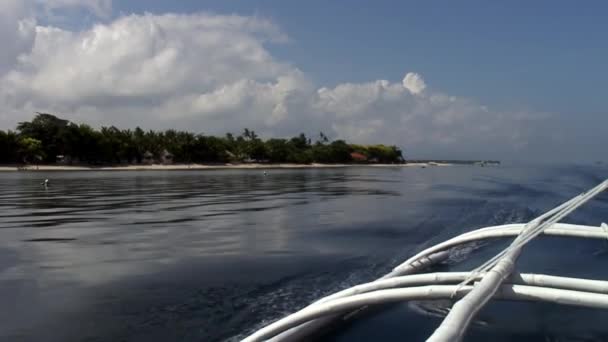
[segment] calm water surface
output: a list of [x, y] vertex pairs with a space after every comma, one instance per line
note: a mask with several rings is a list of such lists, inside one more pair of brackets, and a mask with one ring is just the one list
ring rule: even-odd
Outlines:
[[[526, 221], [608, 177], [606, 166], [570, 166], [534, 167], [506, 166], [499, 167], [393, 168], [363, 168], [291, 170], [271, 170], [266, 177], [258, 170], [163, 172], [43, 172], [0, 174], [0, 341], [212, 341], [237, 340], [246, 333], [299, 308], [321, 296], [353, 284], [372, 280], [422, 248], [463, 232], [488, 225]], [[513, 303], [492, 303], [480, 316], [466, 340], [528, 340], [533, 341], [608, 340], [607, 313], [552, 305]], [[392, 305], [348, 325], [326, 339], [340, 341], [375, 340], [422, 340], [435, 329], [448, 303], [424, 302]], [[608, 279], [608, 241], [588, 241], [545, 238], [532, 244], [519, 263], [522, 271]], [[500, 249], [502, 241], [458, 249], [443, 269], [469, 269]], [[608, 220], [608, 195], [604, 195], [571, 216], [570, 222], [597, 225]], [[39, 183], [48, 177], [52, 185], [46, 189]]]

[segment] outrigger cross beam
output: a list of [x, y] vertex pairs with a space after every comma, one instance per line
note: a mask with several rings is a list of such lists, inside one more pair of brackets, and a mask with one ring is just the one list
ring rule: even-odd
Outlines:
[[[458, 299], [441, 324], [427, 340], [432, 342], [461, 341], [471, 321], [479, 311], [490, 299], [551, 302], [559, 304], [608, 309], [608, 281], [563, 277], [550, 275], [519, 273], [515, 272], [515, 264], [525, 245], [540, 234], [544, 235], [598, 239], [608, 239], [608, 226], [604, 223], [599, 227], [557, 223], [589, 200], [608, 188], [608, 179], [590, 190], [579, 195], [525, 224], [510, 224], [483, 228], [460, 235], [420, 252], [396, 267], [390, 273], [375, 281], [354, 286], [326, 297], [257, 331], [243, 340], [244, 342], [263, 341], [291, 341], [304, 340], [325, 326], [353, 311], [370, 305], [411, 300]], [[515, 237], [511, 244], [492, 258], [470, 272], [419, 273], [430, 266], [448, 258], [450, 248], [479, 239]]]

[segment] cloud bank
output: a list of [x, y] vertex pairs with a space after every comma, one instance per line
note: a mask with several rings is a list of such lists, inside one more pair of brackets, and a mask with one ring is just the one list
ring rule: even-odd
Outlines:
[[112, 9], [110, 0], [55, 0], [42, 3], [7, 0], [0, 5], [0, 41], [5, 48], [0, 53], [0, 129], [13, 128], [17, 122], [30, 119], [35, 111], [51, 112], [77, 122], [158, 129], [176, 128], [211, 134], [222, 134], [228, 131], [238, 132], [245, 126], [267, 136], [286, 136], [300, 133], [317, 134], [320, 130], [333, 138], [342, 138], [361, 143], [386, 143], [399, 145], [415, 156], [444, 158], [448, 157], [493, 158], [517, 155], [526, 149], [547, 116], [528, 112], [503, 112], [490, 109], [473, 100], [449, 95], [426, 84], [422, 75], [412, 72], [396, 76], [394, 81], [378, 80], [362, 83], [344, 83], [331, 87], [315, 84], [296, 66], [273, 56], [270, 47], [290, 40], [272, 21], [254, 16], [221, 15], [206, 13], [189, 14], [135, 14], [102, 21], [84, 30], [76, 31], [38, 23], [39, 16], [68, 7], [84, 9], [101, 18], [107, 18]]

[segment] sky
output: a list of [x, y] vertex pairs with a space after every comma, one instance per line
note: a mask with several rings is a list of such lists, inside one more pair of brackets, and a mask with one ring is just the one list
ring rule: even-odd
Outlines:
[[607, 19], [608, 4], [600, 1], [515, 1], [505, 2], [471, 1], [452, 2], [376, 1], [185, 0], [181, 1], [141, 0], [0, 0], [0, 129], [14, 129], [17, 122], [31, 119], [36, 111], [49, 112], [79, 123], [88, 123], [96, 127], [114, 125], [123, 128], [182, 129], [205, 134], [240, 132], [245, 126], [266, 137], [285, 137], [303, 132], [314, 137], [321, 131], [330, 137], [360, 143], [382, 143], [400, 146], [409, 158], [425, 158], [578, 161], [606, 160], [608, 114], [604, 105], [608, 67]]

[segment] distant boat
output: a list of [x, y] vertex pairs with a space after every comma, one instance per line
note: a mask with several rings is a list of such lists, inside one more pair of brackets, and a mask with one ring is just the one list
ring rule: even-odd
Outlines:
[[[594, 188], [571, 199], [527, 223], [501, 225], [483, 228], [468, 232], [428, 248], [411, 257], [377, 280], [348, 288], [318, 300], [297, 312], [276, 321], [245, 338], [242, 342], [266, 341], [310, 341], [329, 325], [353, 319], [368, 306], [405, 301], [424, 300], [448, 300], [463, 298], [455, 302], [451, 309], [439, 312], [445, 318], [441, 324], [427, 340], [434, 342], [461, 341], [476, 314], [490, 299], [536, 301], [599, 309], [608, 309], [608, 281], [515, 272], [515, 264], [525, 245], [539, 235], [583, 238], [604, 240], [608, 238], [608, 226], [604, 222], [600, 227], [557, 223], [577, 208], [608, 188], [608, 179]], [[452, 248], [473, 242], [506, 237], [514, 238], [511, 244], [497, 255], [470, 272], [453, 272], [421, 273], [430, 267], [447, 259]]]

